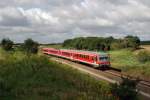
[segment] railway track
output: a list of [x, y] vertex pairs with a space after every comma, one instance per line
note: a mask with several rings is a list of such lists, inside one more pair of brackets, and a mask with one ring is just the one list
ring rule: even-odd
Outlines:
[[[128, 77], [134, 80], [135, 79], [139, 79], [125, 74], [124, 74], [112, 71], [106, 71], [106, 73], [108, 73], [118, 77]], [[138, 80], [141, 82], [138, 82], [142, 85], [146, 85], [144, 86], [150, 87], [150, 82], [146, 80], [140, 79]]]
[[[128, 75], [123, 74], [119, 71], [109, 70], [102, 71], [97, 69], [95, 69], [90, 66], [85, 65], [78, 63], [73, 62], [69, 60], [65, 59], [52, 56], [51, 55], [50, 59], [60, 63], [68, 65], [81, 71], [85, 73], [87, 73], [94, 77], [95, 78], [100, 80], [104, 80], [109, 82], [112, 83], [117, 83], [121, 82], [122, 78], [121, 80], [121, 77], [128, 77]], [[150, 100], [150, 82], [145, 80], [140, 79], [140, 81], [138, 85], [137, 84], [137, 88], [139, 91], [140, 95], [144, 97], [145, 98], [147, 99], [145, 100]], [[134, 79], [136, 78], [132, 77], [130, 78]]]
[[140, 83], [143, 84], [144, 84], [150, 87], [150, 81], [137, 77], [134, 77], [120, 71], [122, 70], [114, 68], [112, 68], [112, 67], [108, 69], [104, 72], [111, 74], [115, 76], [122, 77], [120, 76], [125, 77], [129, 77], [129, 78], [134, 80], [135, 79], [139, 79]]
[[[149, 100], [150, 99], [150, 82], [142, 79], [138, 79], [139, 81], [138, 86], [137, 84], [137, 89], [141, 91], [139, 91], [140, 93], [141, 94], [149, 98], [149, 99], [146, 100]], [[105, 72], [114, 76], [121, 77], [131, 77], [129, 78], [134, 80], [137, 79], [137, 78], [129, 76], [130, 75], [122, 74], [117, 72], [117, 73], [113, 71], [107, 71]]]

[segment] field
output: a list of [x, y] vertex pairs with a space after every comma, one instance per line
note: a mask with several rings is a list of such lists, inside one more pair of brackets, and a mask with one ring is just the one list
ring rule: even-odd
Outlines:
[[73, 69], [65, 65], [59, 64], [55, 62], [49, 61], [50, 60], [46, 57], [38, 55], [32, 55], [28, 56], [24, 53], [20, 51], [16, 51], [6, 52], [1, 49], [0, 50], [0, 99], [3, 100], [99, 100], [100, 97], [101, 99], [102, 100], [114, 100], [110, 94], [110, 87], [108, 83], [96, 81], [88, 75], [82, 74], [76, 70]]
[[150, 80], [149, 76], [150, 74], [150, 61], [145, 63], [143, 63], [139, 62], [136, 56], [137, 51], [135, 52], [131, 51], [133, 50], [127, 49], [122, 49], [124, 50], [112, 51], [109, 52], [111, 56], [111, 61], [112, 67], [118, 68], [123, 70], [121, 71], [128, 73], [130, 75], [138, 77], [142, 77], [147, 79]]

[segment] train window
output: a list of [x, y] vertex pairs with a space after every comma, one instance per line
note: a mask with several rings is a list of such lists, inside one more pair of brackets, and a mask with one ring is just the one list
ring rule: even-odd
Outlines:
[[82, 58], [84, 58], [84, 55], [82, 55]]
[[104, 57], [100, 57], [98, 58], [102, 61], [106, 61], [110, 59], [106, 56], [102, 56]]
[[76, 54], [76, 57], [78, 57], [78, 54]]
[[94, 57], [92, 57], [92, 60], [94, 60]]
[[88, 56], [86, 56], [86, 59], [88, 59]]
[[82, 55], [80, 54], [81, 59], [82, 57]]
[[78, 54], [76, 54], [76, 57], [78, 57]]

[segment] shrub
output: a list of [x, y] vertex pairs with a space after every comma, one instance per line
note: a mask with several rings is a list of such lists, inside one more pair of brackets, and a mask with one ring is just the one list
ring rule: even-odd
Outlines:
[[25, 52], [27, 52], [29, 55], [31, 53], [36, 54], [38, 51], [38, 43], [32, 40], [33, 39], [28, 39], [26, 40], [25, 40], [23, 45], [22, 46]]
[[9, 40], [11, 39], [6, 39], [4, 38], [1, 42], [2, 48], [7, 51], [12, 50], [13, 45], [13, 41]]
[[149, 61], [150, 61], [150, 52], [145, 50], [144, 51], [140, 51], [137, 55], [137, 59], [141, 62], [143, 63]]
[[112, 84], [111, 91], [111, 92], [114, 96], [120, 100], [137, 100], [137, 94], [138, 92], [136, 90], [136, 86], [138, 82], [138, 78], [137, 80], [131, 80], [128, 78], [122, 78], [123, 81], [118, 85], [119, 84]]
[[136, 36], [132, 36], [128, 35], [130, 36], [126, 36], [123, 41], [124, 44], [126, 48], [132, 47], [131, 48], [135, 49], [139, 48], [140, 44], [140, 39]]
[[[114, 97], [110, 95], [109, 94], [110, 92], [108, 84], [101, 82], [96, 81], [88, 76], [85, 75], [65, 65], [62, 65], [55, 62], [51, 61], [46, 57], [37, 55], [26, 56], [22, 56], [18, 55], [21, 59], [14, 59], [13, 56], [10, 59], [9, 57], [5, 60], [1, 61], [0, 68], [0, 100], [52, 100], [99, 100], [100, 97], [103, 100], [116, 100], [112, 98]], [[5, 98], [9, 97], [9, 99]]]

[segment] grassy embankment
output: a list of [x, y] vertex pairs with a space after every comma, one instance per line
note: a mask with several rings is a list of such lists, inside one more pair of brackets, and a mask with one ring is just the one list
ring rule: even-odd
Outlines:
[[[137, 56], [137, 54], [140, 50], [134, 51], [133, 51], [129, 49], [121, 49], [123, 50], [119, 50], [109, 51], [109, 53], [111, 57], [111, 61], [112, 67], [118, 68], [123, 70], [122, 71], [134, 76], [144, 77], [145, 78], [150, 80], [149, 76], [150, 74], [150, 62], [143, 63], [138, 61]], [[144, 48], [142, 50], [146, 50], [150, 51], [150, 45], [143, 45], [140, 47]], [[60, 45], [49, 45], [48, 47], [58, 48], [62, 48], [62, 46]]]
[[110, 93], [109, 86], [107, 83], [97, 81], [87, 75], [83, 74], [82, 74], [76, 70], [72, 69], [69, 67], [65, 65], [59, 64], [55, 62], [49, 61], [49, 59], [45, 57], [37, 55], [32, 55], [29, 57], [24, 54], [23, 53], [18, 51], [6, 52], [0, 49], [0, 99], [3, 100], [48, 100], [46, 99], [53, 100], [67, 100], [65, 99], [74, 100], [101, 100], [113, 100], [113, 98], [108, 94]]
[[129, 49], [125, 49], [123, 50], [111, 51], [109, 52], [111, 56], [111, 61], [112, 67], [118, 68], [122, 69], [122, 71], [134, 76], [144, 77], [148, 79], [149, 79], [150, 71], [150, 62], [147, 62], [143, 63], [139, 61], [138, 62], [137, 55], [138, 51], [133, 52], [133, 51]]

